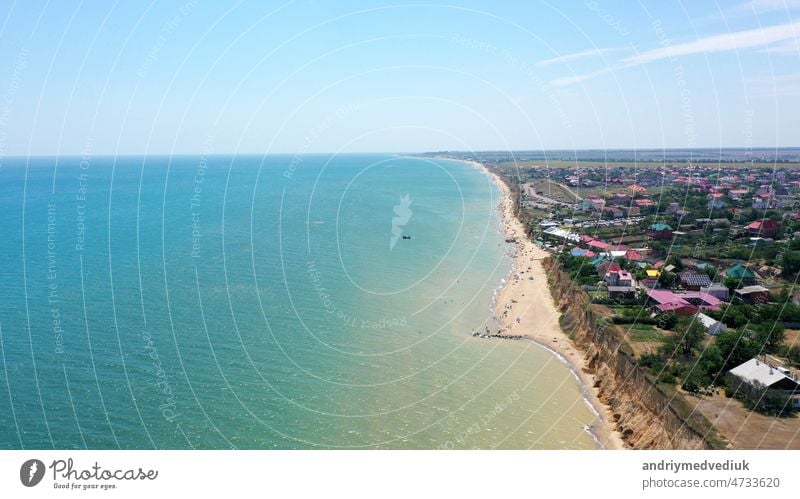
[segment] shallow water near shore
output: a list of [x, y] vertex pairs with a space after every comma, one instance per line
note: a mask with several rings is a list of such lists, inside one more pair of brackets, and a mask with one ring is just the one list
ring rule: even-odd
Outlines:
[[0, 174], [3, 272], [0, 276], [0, 425], [0, 448], [597, 448], [594, 438], [583, 428], [596, 422], [571, 371], [553, 355], [531, 342], [473, 338], [471, 332], [496, 327], [491, 318], [492, 296], [511, 266], [496, 207], [501, 194], [489, 176], [462, 162], [382, 155], [341, 156], [48, 158], [6, 159]]

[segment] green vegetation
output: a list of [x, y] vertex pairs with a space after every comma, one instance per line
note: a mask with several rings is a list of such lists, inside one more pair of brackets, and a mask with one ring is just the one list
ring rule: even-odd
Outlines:
[[736, 398], [742, 401], [746, 406], [752, 410], [775, 416], [785, 416], [793, 412], [791, 404], [790, 396], [782, 391], [770, 389], [762, 385], [754, 387], [743, 382], [738, 378], [728, 374], [725, 379], [726, 383], [725, 389], [727, 396]]
[[[523, 164], [499, 163], [499, 170], [513, 168], [516, 182], [548, 186], [564, 199], [563, 184], [583, 198], [592, 193], [606, 200], [603, 211], [584, 203], [582, 210], [564, 205], [553, 207], [547, 218], [567, 221], [569, 231], [586, 234], [613, 244], [625, 244], [635, 248], [650, 247], [645, 254], [648, 264], [664, 261], [656, 285], [664, 289], [680, 288], [678, 274], [687, 271], [705, 273], [711, 280], [728, 288], [730, 293], [750, 283], [762, 283], [772, 289], [783, 286], [778, 302], [754, 305], [741, 302], [721, 305], [721, 311], [705, 310], [706, 314], [725, 323], [728, 329], [715, 337], [707, 335], [700, 321], [667, 313], [654, 316], [643, 304], [642, 291], [635, 300], [609, 298], [595, 260], [561, 251], [556, 255], [562, 267], [575, 283], [588, 292], [593, 304], [606, 306], [614, 314], [595, 323], [597, 331], [614, 331], [625, 340], [619, 348], [640, 353], [637, 361], [661, 389], [701, 393], [729, 385], [727, 371], [760, 354], [781, 355], [789, 363], [800, 367], [800, 345], [784, 345], [784, 323], [800, 324], [800, 307], [791, 303], [791, 291], [800, 274], [800, 239], [792, 235], [800, 230], [799, 205], [790, 198], [800, 196], [800, 175], [788, 172], [780, 185], [765, 181], [777, 175], [775, 168], [762, 168], [753, 164], [740, 164], [748, 173], [724, 171], [729, 165], [694, 170], [695, 181], [659, 182], [660, 175], [682, 175], [668, 169], [647, 171], [648, 167], [663, 167], [662, 163], [643, 164], [590, 162], [548, 161], [549, 168], [528, 168]], [[762, 194], [764, 185], [775, 185], [776, 207], [768, 209], [754, 208], [755, 194]], [[619, 267], [632, 273], [639, 283], [648, 278], [646, 267], [618, 258]], [[764, 392], [764, 403], [754, 404], [753, 409], [769, 413], [785, 397]], [[746, 227], [754, 221], [775, 220], [768, 234], [756, 233]], [[656, 234], [665, 239], [651, 240], [650, 228], [673, 234]], [[539, 230], [536, 224], [544, 215], [530, 217], [533, 230]], [[727, 190], [746, 189], [746, 194], [728, 195]], [[627, 219], [622, 223], [611, 220], [622, 213]], [[630, 188], [633, 183], [644, 186], [646, 191]], [[639, 199], [650, 199], [653, 203], [634, 203]], [[726, 184], [721, 191], [711, 187]], [[576, 174], [574, 166], [585, 168]], [[723, 192], [712, 198], [711, 192]]]
[[[729, 370], [760, 354], [767, 353], [777, 353], [783, 350], [784, 331], [779, 322], [772, 321], [729, 330], [721, 333], [712, 340], [708, 339], [700, 322], [683, 319], [678, 320], [675, 333], [663, 337], [663, 343], [656, 353], [642, 355], [638, 361], [641, 366], [649, 370], [658, 381], [667, 384], [680, 384], [684, 390], [694, 393], [700, 393], [713, 386], [725, 386], [731, 382], [726, 375]], [[792, 349], [792, 355], [800, 356], [800, 348]], [[760, 406], [754, 406], [758, 410], [766, 410]]]

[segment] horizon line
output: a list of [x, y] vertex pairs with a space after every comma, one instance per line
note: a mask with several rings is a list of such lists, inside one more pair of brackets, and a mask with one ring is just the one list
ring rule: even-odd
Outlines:
[[160, 156], [206, 156], [210, 157], [227, 156], [318, 156], [379, 154], [402, 155], [436, 154], [445, 153], [466, 153], [470, 154], [491, 153], [532, 153], [597, 152], [632, 152], [721, 151], [770, 151], [795, 150], [800, 151], [800, 145], [794, 146], [743, 146], [721, 147], [690, 147], [682, 148], [678, 147], [660, 148], [651, 147], [635, 148], [628, 147], [608, 148], [601, 148], [597, 147], [566, 149], [561, 148], [549, 149], [482, 149], [478, 150], [450, 149], [419, 151], [358, 151], [336, 152], [332, 151], [312, 152], [284, 152], [280, 151], [270, 152], [216, 152], [210, 153], [201, 151], [191, 152], [136, 152], [114, 153], [110, 152], [94, 153], [77, 152], [63, 153], [7, 154], [0, 156], [0, 162], [5, 159], [47, 158], [60, 157], [137, 157]]

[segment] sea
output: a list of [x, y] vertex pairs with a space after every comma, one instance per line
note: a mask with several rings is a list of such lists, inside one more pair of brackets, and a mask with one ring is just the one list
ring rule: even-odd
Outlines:
[[496, 291], [512, 269], [511, 246], [504, 242], [498, 210], [500, 191], [488, 175], [463, 162], [386, 154], [336, 155], [217, 155], [93, 157], [87, 156], [2, 158], [0, 176], [0, 449], [593, 449], [599, 447], [588, 428], [597, 419], [574, 374], [558, 356], [531, 342], [478, 338], [472, 334], [496, 327], [491, 310]]

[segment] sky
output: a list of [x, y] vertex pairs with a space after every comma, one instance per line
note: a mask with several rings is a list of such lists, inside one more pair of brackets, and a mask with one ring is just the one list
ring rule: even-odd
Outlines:
[[199, 0], [145, 2], [4, 0], [0, 5], [0, 156], [134, 154], [393, 152], [464, 150], [768, 147], [800, 147], [800, 0], [662, 1], [579, 0], [567, 2], [527, 0], [398, 3], [377, 1], [321, 0], [215, 2]]

